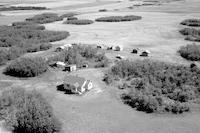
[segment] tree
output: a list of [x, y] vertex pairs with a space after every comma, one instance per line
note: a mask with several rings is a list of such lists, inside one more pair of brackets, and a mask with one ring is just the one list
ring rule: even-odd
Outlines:
[[17, 89], [13, 89], [5, 91], [3, 93], [0, 99], [0, 112], [2, 116], [2, 118], [0, 118], [5, 120], [7, 126], [15, 133], [50, 133], [59, 132], [61, 129], [61, 124], [58, 119], [57, 119], [53, 113], [53, 110], [49, 103], [43, 98], [41, 94], [36, 91], [32, 91], [28, 92], [23, 89], [19, 88]]

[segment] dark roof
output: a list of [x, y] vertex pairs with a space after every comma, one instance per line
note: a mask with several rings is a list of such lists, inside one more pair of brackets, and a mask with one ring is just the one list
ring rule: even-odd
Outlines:
[[78, 86], [82, 86], [86, 80], [86, 79], [82, 77], [75, 76], [69, 75], [71, 76], [66, 76], [64, 80], [64, 84], [68, 84]]

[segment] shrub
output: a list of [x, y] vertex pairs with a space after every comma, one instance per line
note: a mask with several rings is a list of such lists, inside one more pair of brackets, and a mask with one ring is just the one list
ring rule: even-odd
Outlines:
[[130, 15], [126, 15], [128, 16], [115, 16], [103, 17], [95, 19], [95, 21], [100, 22], [114, 22], [129, 21], [133, 21], [142, 19], [142, 17], [140, 16]]
[[60, 16], [60, 18], [62, 18], [63, 19], [64, 18], [68, 18], [73, 17], [78, 14], [74, 13], [67, 13]]
[[78, 20], [78, 18], [76, 17], [71, 17], [67, 18], [67, 20]]
[[186, 36], [185, 39], [186, 40], [195, 41], [200, 42], [200, 30], [192, 28], [185, 28], [179, 31], [182, 35]]
[[64, 24], [68, 24], [81, 25], [86, 25], [94, 23], [94, 21], [85, 19], [80, 19], [82, 20], [68, 20], [64, 22]]
[[183, 25], [191, 26], [198, 27], [200, 26], [200, 19], [187, 19], [183, 21], [180, 23]]
[[45, 30], [45, 27], [41, 25], [31, 22], [16, 22], [12, 23], [12, 26], [16, 29], [23, 29], [21, 28], [27, 29], [40, 30]]
[[179, 52], [182, 57], [188, 60], [195, 61], [200, 61], [200, 45], [192, 44], [186, 46], [182, 46], [178, 52]]
[[2, 7], [1, 6], [0, 11], [9, 11], [22, 10], [45, 10], [48, 8], [44, 7], [38, 7], [28, 6], [24, 7], [20, 6], [11, 6], [9, 7]]
[[105, 9], [100, 9], [99, 12], [107, 12], [109, 10]]
[[34, 77], [39, 75], [47, 71], [48, 68], [46, 63], [44, 59], [38, 57], [32, 58], [34, 57], [24, 57], [17, 59], [11, 62], [11, 64], [9, 64], [6, 68], [4, 73], [11, 76], [20, 77]]
[[48, 31], [37, 30], [29, 29], [23, 29], [25, 28], [20, 29], [16, 29], [12, 27], [6, 26], [1, 26], [0, 29], [0, 47], [9, 47], [13, 46], [22, 47], [27, 47], [32, 45], [35, 44], [47, 42], [51, 42], [58, 41], [64, 39], [69, 36], [69, 34], [68, 32], [64, 32]]
[[31, 18], [27, 18], [26, 21], [28, 21], [41, 24], [55, 22], [56, 21], [60, 21], [64, 19], [60, 17], [56, 14], [54, 13], [42, 13], [44, 14], [36, 15], [35, 16]]
[[129, 91], [122, 96], [123, 102], [138, 110], [148, 112], [155, 112], [159, 111], [164, 112], [180, 113], [184, 112], [189, 111], [189, 104], [199, 99], [200, 89], [199, 90], [200, 80], [200, 69], [196, 67], [189, 67], [178, 65], [173, 65], [162, 62], [157, 62], [148, 60], [138, 61], [140, 60], [134, 61], [122, 60], [112, 67], [109, 73], [105, 75], [104, 80], [107, 83], [114, 82], [115, 77], [122, 79], [123, 83], [131, 83], [131, 87]]
[[6, 122], [6, 126], [10, 129], [15, 133], [35, 133], [36, 130], [39, 133], [50, 133], [59, 132], [61, 129], [61, 124], [59, 120], [57, 119], [53, 113], [53, 110], [49, 103], [45, 100], [41, 94], [36, 91], [24, 91], [26, 90], [19, 88], [15, 88], [17, 89], [13, 89], [7, 90], [2, 92], [2, 94], [0, 98], [0, 106], [1, 120], [3, 120]]

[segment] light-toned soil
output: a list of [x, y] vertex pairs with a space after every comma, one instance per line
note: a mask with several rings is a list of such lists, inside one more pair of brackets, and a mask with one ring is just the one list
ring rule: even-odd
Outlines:
[[[91, 80], [94, 85], [94, 89], [82, 96], [67, 95], [57, 90], [56, 86], [62, 84], [64, 77], [69, 74], [67, 73], [52, 69], [48, 72], [36, 78], [24, 79], [13, 78], [0, 74], [0, 88], [5, 89], [8, 87], [23, 87], [29, 89], [35, 89], [41, 92], [46, 99], [50, 102], [54, 109], [56, 114], [63, 123], [63, 132], [66, 133], [200, 133], [200, 112], [186, 113], [182, 115], [152, 114], [146, 114], [142, 112], [138, 112], [121, 102], [117, 89], [104, 84], [102, 80], [103, 75], [106, 69], [94, 69], [90, 68], [71, 73], [73, 75], [79, 75]], [[134, 4], [134, 2], [125, 1], [117, 4], [116, 1], [101, 4], [89, 0], [88, 3], [92, 3], [95, 5], [85, 5], [80, 7], [78, 6], [82, 1], [77, 5], [74, 5], [69, 8], [69, 4], [63, 5], [59, 9], [56, 5], [51, 11], [59, 13], [59, 14], [70, 11], [74, 11], [82, 13], [78, 18], [95, 20], [93, 19], [104, 16], [119, 15], [139, 15], [143, 17], [142, 20], [130, 22], [108, 23], [97, 22], [93, 24], [81, 26], [73, 25], [68, 25], [62, 24], [62, 21], [48, 24], [44, 24], [48, 30], [65, 31], [69, 31], [71, 35], [69, 38], [55, 43], [53, 49], [46, 52], [42, 52], [31, 54], [33, 56], [44, 56], [51, 53], [56, 47], [64, 44], [77, 42], [92, 44], [105, 44], [106, 46], [117, 45], [124, 45], [124, 51], [120, 52], [107, 52], [106, 55], [112, 59], [119, 54], [125, 57], [135, 59], [142, 59], [137, 55], [133, 55], [130, 53], [133, 48], [138, 48], [151, 51], [150, 58], [167, 62], [188, 64], [191, 63], [181, 58], [177, 53], [179, 47], [193, 42], [185, 41], [183, 36], [178, 33], [179, 29], [184, 28], [178, 24], [186, 18], [200, 18], [200, 7], [199, 9], [200, 1], [196, 0], [188, 0], [185, 2], [180, 2], [166, 3], [163, 5], [157, 6], [139, 7], [132, 9], [126, 8], [130, 5]], [[23, 20], [28, 15], [32, 15], [39, 12], [28, 12], [20, 11], [18, 12], [4, 12], [4, 18], [0, 17], [1, 20], [0, 24], [8, 24], [19, 19]], [[98, 12], [99, 9], [104, 9], [104, 8], [108, 9], [108, 12]], [[1, 73], [5, 66], [0, 68]], [[16, 15], [16, 19], [11, 19]], [[114, 9], [119, 9], [118, 11], [114, 11]]]

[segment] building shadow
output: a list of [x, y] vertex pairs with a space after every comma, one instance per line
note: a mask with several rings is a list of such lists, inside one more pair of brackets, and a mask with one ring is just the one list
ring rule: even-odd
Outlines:
[[64, 92], [64, 94], [66, 94], [70, 95], [74, 94], [72, 91], [64, 88], [64, 84], [60, 84], [62, 85], [58, 85], [57, 88], [58, 91]]

